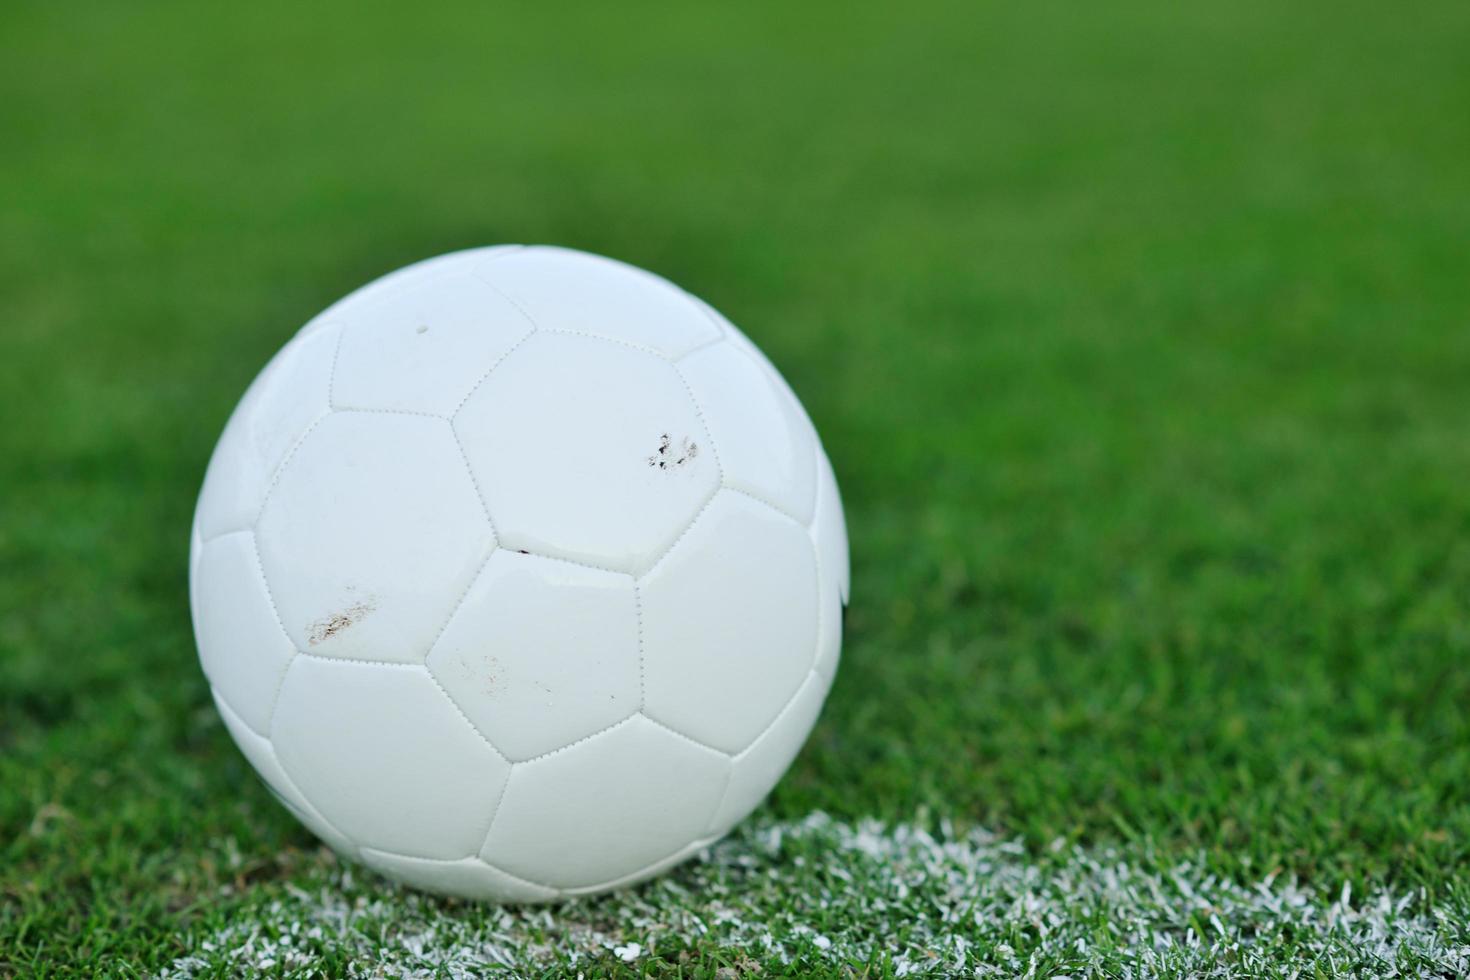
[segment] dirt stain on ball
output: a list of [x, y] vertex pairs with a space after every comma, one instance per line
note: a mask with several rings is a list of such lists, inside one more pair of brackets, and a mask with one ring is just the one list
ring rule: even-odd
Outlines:
[[648, 466], [665, 471], [677, 470], [693, 462], [698, 453], [699, 445], [685, 436], [678, 447], [674, 446], [670, 433], [663, 433], [660, 438], [660, 443], [655, 453], [647, 457]]
[[341, 610], [313, 622], [307, 627], [307, 635], [310, 646], [315, 646], [339, 634], [365, 618], [377, 608], [376, 600], [373, 596], [355, 602]]

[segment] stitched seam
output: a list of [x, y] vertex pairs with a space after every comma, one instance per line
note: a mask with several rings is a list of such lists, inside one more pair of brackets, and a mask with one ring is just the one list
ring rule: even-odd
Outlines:
[[251, 534], [250, 549], [255, 559], [255, 566], [272, 611], [275, 623], [292, 650], [292, 654], [280, 671], [267, 715], [265, 736], [268, 741], [273, 733], [273, 724], [285, 679], [300, 652], [284, 624], [265, 571], [256, 536]]
[[[328, 818], [321, 811], [302, 790], [300, 786], [291, 774], [269, 738], [265, 738], [266, 747], [282, 776], [304, 806], [307, 813], [339, 837], [360, 860], [361, 846]], [[289, 812], [292, 806], [287, 806]]]
[[462, 408], [496, 368], [528, 339], [536, 334], [540, 329], [534, 318], [518, 303], [510, 296], [491, 282], [479, 271], [472, 271], [471, 275], [498, 295], [522, 316], [530, 326], [530, 330], [491, 363], [484, 373], [463, 397], [450, 414], [451, 424]]
[[727, 759], [733, 759], [735, 755], [728, 751], [695, 738], [647, 714], [642, 714], [643, 718], [657, 727], [698, 747], [718, 754]]
[[458, 455], [468, 474], [475, 493], [492, 532], [498, 543], [499, 535], [488, 504], [463, 444], [451, 418], [449, 422], [449, 427]]
[[552, 561], [563, 562], [585, 568], [636, 579], [633, 573], [625, 569], [596, 563], [581, 559], [569, 558], [563, 556], [548, 554], [544, 552], [513, 546], [517, 542], [509, 543], [501, 542], [501, 546], [507, 551]]
[[490, 814], [485, 830], [480, 839], [480, 845], [471, 856], [487, 864], [481, 856], [489, 844], [490, 836], [509, 788], [509, 784], [514, 772], [515, 763], [511, 762]]
[[712, 323], [721, 339], [729, 337], [725, 322], [726, 318], [710, 304], [681, 287], [676, 287], [688, 297], [696, 308]]
[[549, 751], [523, 759], [513, 760], [513, 765], [520, 765], [532, 763], [567, 751], [583, 743], [600, 736], [624, 725], [641, 716], [641, 712], [635, 711], [601, 729], [588, 734], [572, 742]]
[[212, 542], [232, 535], [244, 533], [254, 533], [254, 523], [243, 527], [230, 529], [216, 533], [207, 537], [200, 536], [199, 545], [201, 549], [206, 545]]
[[706, 340], [670, 359], [676, 365], [681, 363], [695, 354], [725, 342], [726, 338], [721, 330], [715, 337]]
[[314, 653], [298, 649], [297, 656], [308, 659], [326, 662], [347, 663], [378, 667], [382, 667], [413, 670], [426, 670], [424, 664], [384, 660], [374, 660]]
[[252, 531], [257, 526], [268, 502], [280, 480], [281, 476], [304, 442], [321, 422], [332, 414], [333, 410], [329, 407], [327, 411], [320, 414], [311, 422], [298, 438], [285, 456], [276, 467], [256, 512], [256, 516], [251, 526]]
[[[735, 767], [740, 757], [736, 756], [730, 758], [727, 768], [725, 783], [715, 807], [705, 824], [704, 830], [706, 834], [715, 833], [716, 829], [715, 820], [720, 817], [734, 783]], [[710, 841], [716, 838], [711, 837], [705, 840]], [[745, 751], [750, 751], [748, 746]]]
[[800, 681], [786, 701], [767, 725], [753, 737], [749, 745], [739, 753], [731, 757], [736, 764], [743, 760], [755, 747], [757, 743], [774, 729], [778, 723], [792, 711], [798, 697], [815, 675], [818, 681], [822, 679], [813, 666], [807, 672]]
[[[512, 296], [484, 275], [477, 269], [471, 274], [503, 299], [526, 319], [532, 326], [533, 330], [541, 329], [532, 315]], [[528, 246], [521, 246], [522, 249]]]
[[619, 338], [571, 328], [563, 328], [541, 327], [542, 331], [546, 333], [580, 337], [610, 343], [653, 356], [666, 363], [673, 364], [673, 359], [663, 352], [653, 347]]
[[[300, 800], [309, 814], [351, 843], [350, 839], [336, 827], [322, 814], [302, 791], [286, 769], [269, 736], [256, 732], [223, 694], [211, 682], [209, 686], [213, 697], [217, 699], [223, 709], [231, 715], [255, 738], [264, 743], [261, 748], [272, 757], [282, 777]], [[261, 779], [275, 795], [281, 795], [266, 781], [262, 774]], [[285, 803], [289, 812], [298, 805], [293, 802]]]
[[329, 410], [335, 409], [335, 380], [340, 353], [345, 333], [345, 326], [338, 325], [337, 334], [329, 374], [327, 390]]
[[653, 562], [635, 577], [639, 580], [645, 578], [659, 567], [675, 549], [682, 540], [695, 526], [712, 503], [724, 488], [717, 485], [714, 490], [708, 497], [686, 526]]
[[465, 857], [444, 859], [424, 857], [373, 847], [362, 847], [363, 853], [390, 858], [395, 858], [435, 865], [455, 865], [468, 861], [475, 863], [509, 879], [518, 884], [527, 885], [561, 894], [561, 888], [513, 874], [486, 860], [477, 853]]
[[724, 485], [725, 473], [715, 441], [703, 409], [694, 390], [683, 373], [674, 362], [670, 362], [671, 367], [683, 386], [695, 410], [696, 415], [715, 461], [720, 484]]
[[[796, 686], [793, 692], [768, 724], [752, 738], [746, 748], [731, 756], [727, 778], [718, 803], [710, 817], [711, 822], [706, 824], [706, 832], [716, 833], [717, 829], [713, 824], [714, 818], [720, 815], [727, 801], [734, 782], [735, 769], [753, 752], [762, 739], [782, 721], [793, 709], [797, 699], [814, 677], [820, 682], [822, 678], [814, 664]], [[708, 844], [729, 832], [730, 827], [708, 839]], [[818, 637], [818, 646], [820, 642], [820, 631]]]
[[639, 713], [643, 712], [646, 706], [646, 694], [643, 614], [640, 591], [637, 580], [633, 579], [632, 583], [637, 633], [638, 667], [639, 675]]
[[702, 836], [680, 846], [634, 871], [590, 885], [567, 887], [565, 893], [571, 896], [582, 896], [617, 887], [620, 883], [645, 876], [655, 868], [662, 866], [670, 867], [678, 864], [692, 856], [709, 843]]
[[432, 682], [454, 708], [456, 712], [470, 728], [502, 761], [511, 762], [505, 755], [474, 723], [465, 713], [454, 699], [439, 681], [432, 671], [425, 666], [425, 670]]
[[552, 891], [556, 897], [564, 897], [566, 893], [562, 887], [528, 878], [509, 872], [502, 867], [481, 857], [476, 858], [488, 868], [511, 879], [516, 882]]
[[472, 575], [430, 643], [425, 653], [423, 666], [430, 679], [474, 732], [503, 760], [509, 762], [509, 758], [492, 741], [468, 716], [454, 698], [442, 684], [428, 664], [427, 660], [439, 643], [451, 622], [455, 619], [469, 593], [482, 575], [498, 548], [493, 546], [483, 560], [476, 572]]
[[527, 317], [532, 326], [529, 331], [495, 359], [470, 389], [460, 400], [448, 417], [452, 423], [469, 400], [490, 376], [493, 371], [530, 338], [539, 332], [539, 328]]
[[420, 411], [408, 409], [391, 409], [349, 406], [333, 406], [334, 413], [365, 413], [422, 417], [443, 421], [448, 421], [448, 417], [437, 413]]
[[[809, 531], [815, 535], [819, 517], [823, 510], [822, 480], [824, 475], [823, 458], [824, 453], [818, 436], [813, 454], [814, 474], [814, 494], [811, 519], [806, 524]], [[830, 470], [830, 461], [826, 469]], [[835, 475], [832, 479], [835, 484]]]
[[723, 488], [746, 497], [788, 518], [803, 530], [807, 530], [807, 524], [782, 506], [753, 491], [726, 483]]

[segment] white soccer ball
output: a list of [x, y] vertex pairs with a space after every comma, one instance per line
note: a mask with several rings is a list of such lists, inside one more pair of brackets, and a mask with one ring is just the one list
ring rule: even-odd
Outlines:
[[394, 879], [435, 892], [508, 901], [538, 901], [617, 888], [665, 870], [725, 834], [763, 799], [790, 764], [815, 721], [837, 666], [848, 579], [847, 543], [837, 484], [810, 420], [777, 372], [736, 328], [708, 306], [659, 277], [608, 259], [559, 248], [506, 246], [453, 253], [394, 272], [347, 296], [306, 325], [263, 370], [232, 415], [209, 464], [193, 525], [189, 587], [199, 654], [221, 715], [238, 746], [281, 801], [324, 842]]

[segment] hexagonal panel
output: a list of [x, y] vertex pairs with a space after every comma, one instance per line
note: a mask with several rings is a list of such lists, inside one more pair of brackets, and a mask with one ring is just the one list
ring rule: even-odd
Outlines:
[[637, 607], [631, 578], [563, 561], [502, 550], [492, 555], [430, 653], [426, 664], [466, 715], [509, 759], [525, 759], [556, 749], [608, 726], [638, 710], [640, 694]]
[[197, 507], [196, 522], [204, 539], [252, 526], [257, 517], [265, 491], [279, 465], [312, 423], [328, 411], [328, 385], [336, 342], [336, 328], [327, 328], [312, 334], [299, 336], [282, 348], [251, 385], [230, 418], [210, 460]]
[[711, 833], [722, 836], [760, 804], [783, 776], [803, 746], [819, 715], [829, 687], [827, 679], [814, 673], [809, 675], [795, 696], [771, 725], [743, 752], [733, 760], [731, 780], [720, 806], [710, 824]]
[[357, 856], [357, 848], [350, 840], [328, 822], [305, 798], [284, 771], [269, 740], [255, 733], [220, 697], [218, 691], [211, 691], [219, 713], [231, 737], [273, 796], [311, 832], [338, 853], [353, 857]]
[[332, 389], [334, 405], [340, 407], [420, 412], [447, 416], [494, 363], [535, 328], [503, 295], [476, 277], [462, 270], [417, 276], [396, 293], [343, 314], [342, 335]]
[[448, 861], [416, 858], [364, 848], [360, 855], [365, 864], [392, 879], [413, 888], [470, 899], [512, 903], [545, 902], [558, 896], [555, 890], [521, 880], [488, 865], [477, 857]]
[[470, 856], [480, 847], [511, 767], [463, 719], [424, 668], [336, 661], [299, 656], [287, 672], [273, 724], [272, 741], [281, 764], [304, 796], [333, 824], [362, 845], [412, 856], [449, 859]]
[[814, 504], [816, 438], [807, 419], [792, 406], [792, 401], [767, 370], [735, 346], [722, 342], [697, 351], [681, 361], [679, 367], [701, 410], [704, 423], [718, 447], [725, 484], [760, 497], [804, 523], [810, 520]]
[[663, 552], [716, 488], [720, 479], [718, 461], [683, 381], [669, 364], [651, 355], [608, 342], [565, 334], [537, 333], [507, 357], [465, 403], [454, 423], [504, 546], [630, 571], [646, 567]]
[[517, 876], [559, 888], [587, 887], [634, 874], [698, 838], [723, 794], [730, 760], [661, 728], [640, 716], [618, 727], [546, 757], [515, 766], [481, 856]]
[[600, 256], [554, 247], [530, 247], [505, 256], [480, 270], [480, 275], [522, 307], [539, 328], [584, 333], [653, 349], [668, 357], [677, 356], [717, 337], [719, 332], [687, 293], [649, 272]]
[[322, 421], [294, 454], [266, 503], [257, 530], [258, 547], [283, 624], [298, 649], [318, 655], [421, 664], [430, 644], [494, 545], [493, 533], [447, 422], [416, 416], [337, 412]]
[[646, 714], [693, 738], [732, 753], [742, 751], [773, 720], [813, 666], [816, 651], [817, 581], [814, 550], [804, 528], [769, 506], [733, 491], [722, 490], [667, 556], [640, 581]]
[[192, 607], [196, 640], [203, 669], [215, 690], [255, 732], [266, 733], [281, 678], [296, 649], [280, 626], [261, 572], [250, 530], [219, 536], [200, 546], [198, 565], [192, 577], [194, 600]]

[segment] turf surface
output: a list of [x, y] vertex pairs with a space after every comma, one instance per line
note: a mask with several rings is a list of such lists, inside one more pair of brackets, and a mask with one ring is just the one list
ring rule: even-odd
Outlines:
[[[327, 859], [256, 782], [216, 718], [194, 658], [184, 586], [188, 520], [207, 456], [229, 410], [259, 366], [311, 313], [372, 276], [442, 250], [503, 241], [559, 242], [651, 267], [712, 302], [761, 343], [803, 398], [835, 463], [848, 510], [855, 578], [843, 667], [813, 740], [769, 805], [774, 817], [956, 821], [1042, 851], [1053, 842], [1135, 847], [1167, 863], [1200, 853], [1215, 873], [1246, 883], [1278, 869], [1335, 895], [1344, 884], [1461, 903], [1470, 887], [1470, 493], [1470, 5], [1321, 3], [873, 6], [439, 5], [379, 10], [354, 5], [12, 3], [0, 12], [0, 974], [151, 973], [195, 949], [206, 929], [287, 887], [327, 875]], [[694, 975], [749, 966], [697, 945], [692, 959], [643, 958], [626, 969]], [[1283, 971], [1302, 964], [1289, 941], [1272, 954]]]

